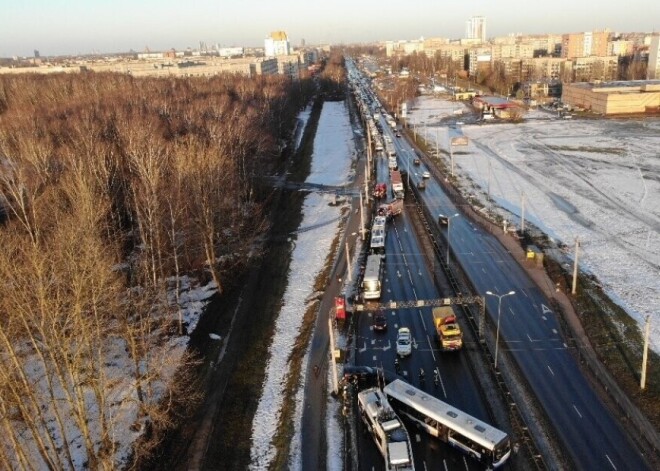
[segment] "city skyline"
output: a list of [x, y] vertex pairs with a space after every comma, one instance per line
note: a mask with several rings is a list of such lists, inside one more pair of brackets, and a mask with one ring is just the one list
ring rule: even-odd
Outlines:
[[486, 17], [488, 38], [515, 33], [530, 34], [552, 33], [556, 34], [608, 29], [615, 32], [653, 32], [659, 30], [660, 6], [649, 0], [631, 0], [623, 10], [618, 4], [604, 4], [591, 0], [577, 4], [566, 0], [556, 0], [550, 9], [546, 2], [533, 2], [469, 0], [458, 3], [426, 0], [365, 2], [356, 3], [342, 0], [310, 7], [309, 3], [299, 0], [283, 0], [277, 3], [252, 0], [231, 3], [214, 0], [200, 0], [186, 3], [170, 0], [144, 0], [140, 2], [125, 0], [29, 0], [22, 2], [0, 1], [3, 14], [0, 18], [0, 57], [32, 56], [34, 50], [39, 50], [42, 56], [139, 51], [148, 47], [153, 50], [196, 48], [201, 40], [209, 45], [262, 47], [270, 31], [283, 30], [287, 32], [292, 45], [298, 45], [303, 38], [307, 44], [368, 42], [435, 37], [462, 38], [465, 32], [465, 22], [474, 16]]

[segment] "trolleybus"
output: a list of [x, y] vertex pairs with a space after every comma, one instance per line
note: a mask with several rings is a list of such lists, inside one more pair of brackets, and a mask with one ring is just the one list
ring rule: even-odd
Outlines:
[[384, 255], [368, 255], [362, 285], [364, 300], [379, 299], [381, 295], [381, 279], [384, 263]]
[[394, 409], [398, 411], [401, 415], [410, 419], [429, 434], [440, 439], [486, 465], [496, 468], [502, 465], [509, 457], [511, 452], [510, 439], [508, 434], [493, 427], [401, 380], [397, 379], [385, 386], [383, 390]]

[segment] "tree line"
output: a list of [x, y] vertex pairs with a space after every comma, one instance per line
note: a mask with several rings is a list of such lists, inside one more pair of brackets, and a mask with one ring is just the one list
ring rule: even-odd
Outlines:
[[[137, 78], [121, 74], [68, 74], [0, 76], [0, 301], [0, 467], [4, 469], [113, 469], [128, 464], [130, 451], [120, 449], [117, 437], [133, 434], [144, 436], [138, 453], [146, 453], [158, 444], [160, 433], [173, 425], [172, 408], [176, 396], [188, 395], [194, 404], [195, 393], [182, 365], [195, 365], [192, 356], [175, 357], [167, 341], [170, 335], [186, 333], [179, 306], [180, 283], [184, 274], [215, 283], [219, 294], [259, 251], [267, 225], [265, 212], [267, 193], [260, 191], [259, 178], [278, 168], [297, 114], [315, 91], [310, 79], [294, 82], [281, 77], [218, 76], [210, 78]], [[176, 381], [169, 381], [175, 369], [183, 372]], [[122, 425], [134, 410], [129, 430]]]

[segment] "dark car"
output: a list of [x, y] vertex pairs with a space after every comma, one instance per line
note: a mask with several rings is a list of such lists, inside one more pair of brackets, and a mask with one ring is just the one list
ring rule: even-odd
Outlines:
[[378, 385], [378, 376], [379, 372], [377, 368], [366, 366], [345, 365], [343, 369], [343, 377], [346, 382], [350, 382], [356, 384], [360, 390], [361, 389], [376, 386]]
[[413, 164], [416, 165], [420, 165], [420, 159], [416, 158], [413, 159]]
[[374, 331], [385, 331], [387, 328], [387, 321], [386, 316], [382, 311], [378, 311], [374, 313], [373, 318], [373, 325]]

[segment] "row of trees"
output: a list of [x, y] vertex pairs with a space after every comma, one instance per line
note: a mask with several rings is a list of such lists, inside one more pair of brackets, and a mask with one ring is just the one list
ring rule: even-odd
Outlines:
[[255, 182], [276, 166], [296, 114], [313, 92], [310, 81], [294, 83], [279, 77], [248, 78], [234, 75], [194, 79], [136, 79], [126, 75], [88, 73], [45, 76], [0, 76], [0, 203], [5, 219], [0, 231], [0, 400], [0, 467], [4, 469], [113, 469], [126, 461], [130, 452], [121, 441], [146, 431], [139, 451], [144, 453], [157, 444], [161, 431], [172, 425], [171, 409], [175, 397], [191, 393], [189, 377], [170, 382], [172, 371], [192, 358], [172, 356], [163, 338], [167, 332], [186, 328], [176, 317], [177, 304], [167, 301], [168, 285], [174, 285], [178, 301], [179, 281], [185, 273], [214, 281], [221, 293], [229, 278], [244, 269], [245, 260], [259, 251], [259, 240], [266, 228], [263, 199]]

